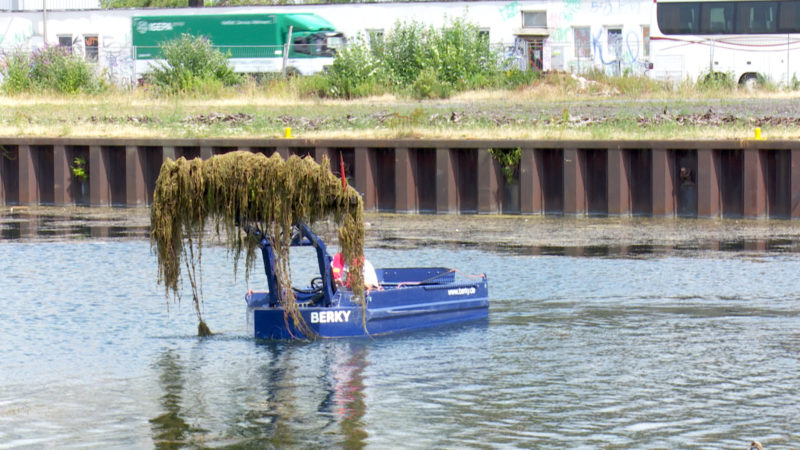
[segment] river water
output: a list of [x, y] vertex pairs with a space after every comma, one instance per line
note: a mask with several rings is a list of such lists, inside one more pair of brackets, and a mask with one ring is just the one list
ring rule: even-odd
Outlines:
[[[372, 246], [366, 254], [376, 266], [446, 265], [467, 273], [487, 272], [492, 303], [488, 322], [373, 339], [296, 342], [257, 342], [248, 335], [243, 294], [249, 288], [263, 288], [263, 274], [256, 273], [247, 284], [234, 270], [222, 247], [204, 250], [205, 319], [216, 335], [205, 339], [196, 337], [196, 316], [190, 301], [168, 302], [156, 280], [156, 264], [143, 228], [94, 233], [75, 225], [72, 234], [56, 237], [46, 230], [29, 239], [6, 222], [0, 254], [0, 448], [34, 447], [171, 448], [178, 446], [404, 448], [523, 447], [668, 447], [747, 448], [753, 439], [773, 448], [800, 447], [800, 403], [797, 399], [800, 346], [800, 257], [795, 244], [752, 246], [710, 245], [701, 248], [590, 252], [509, 251], [451, 245]], [[296, 280], [306, 276], [301, 254], [295, 254]]]

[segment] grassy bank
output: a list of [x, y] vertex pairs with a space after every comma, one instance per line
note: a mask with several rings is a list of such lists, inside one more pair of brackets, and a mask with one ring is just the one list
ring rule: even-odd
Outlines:
[[265, 84], [248, 83], [204, 96], [159, 96], [145, 89], [73, 96], [0, 96], [0, 136], [93, 137], [282, 137], [286, 127], [292, 128], [293, 138], [389, 138], [404, 137], [437, 138], [604, 139], [742, 139], [752, 137], [754, 127], [760, 126], [764, 137], [771, 139], [794, 139], [800, 137], [800, 98], [797, 93], [766, 89], [751, 91], [739, 89], [703, 89], [691, 84], [668, 85], [640, 77], [609, 78], [602, 76], [579, 78], [564, 74], [554, 74], [515, 89], [465, 92], [444, 100], [416, 100], [390, 95], [352, 100], [321, 99], [304, 94], [298, 80], [278, 80]]

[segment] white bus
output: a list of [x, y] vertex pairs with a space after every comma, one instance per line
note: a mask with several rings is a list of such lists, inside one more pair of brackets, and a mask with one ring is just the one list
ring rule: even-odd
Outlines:
[[717, 73], [727, 74], [743, 85], [753, 85], [761, 77], [776, 83], [791, 86], [800, 81], [800, 0], [767, 0], [745, 1], [705, 0], [697, 1], [675, 0], [656, 0], [652, 13], [651, 28], [651, 44], [653, 68], [651, 73], [654, 78], [675, 81], [687, 79], [696, 81], [703, 77]]

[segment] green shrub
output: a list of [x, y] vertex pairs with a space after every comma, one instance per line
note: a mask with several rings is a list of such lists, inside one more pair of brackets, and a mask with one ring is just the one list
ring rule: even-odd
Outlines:
[[518, 68], [512, 68], [503, 71], [499, 71], [490, 79], [491, 83], [489, 86], [499, 88], [508, 88], [512, 89], [531, 85], [535, 81], [540, 80], [543, 72], [531, 70], [521, 70]]
[[359, 97], [389, 91], [397, 93], [407, 93], [416, 98], [447, 98], [455, 91], [493, 86], [501, 75], [500, 52], [491, 49], [487, 37], [480, 32], [479, 28], [463, 19], [456, 19], [437, 30], [418, 22], [397, 22], [391, 31], [382, 39], [360, 36], [345, 49], [338, 54], [328, 75], [330, 86], [329, 95], [347, 98]]
[[301, 96], [306, 97], [323, 97], [330, 96], [332, 88], [330, 78], [324, 74], [315, 74], [315, 75], [296, 77], [290, 80], [291, 85], [295, 88], [297, 93]]
[[431, 61], [435, 55], [427, 53], [433, 49], [429, 46], [429, 37], [433, 32], [432, 28], [426, 26], [420, 22], [397, 22], [392, 30], [385, 36], [382, 45], [382, 64], [385, 68], [390, 82], [396, 87], [405, 88], [410, 87], [417, 79], [424, 68], [432, 66]]
[[477, 25], [468, 22], [464, 19], [457, 18], [437, 32], [432, 34], [432, 45], [436, 52], [435, 57], [428, 62], [432, 65], [438, 65], [437, 69], [441, 81], [461, 90], [485, 87], [489, 79], [500, 70], [500, 57], [499, 52], [493, 51], [490, 47], [487, 36], [481, 33]]
[[106, 90], [108, 86], [103, 78], [96, 73], [94, 67], [79, 56], [72, 53], [69, 49], [62, 47], [46, 47], [28, 54], [20, 51], [7, 55], [5, 62], [0, 69], [3, 75], [3, 91], [11, 94], [40, 92], [55, 92], [67, 94], [88, 93], [96, 93]]
[[183, 34], [178, 38], [164, 43], [159, 46], [164, 62], [159, 62], [145, 74], [145, 80], [153, 85], [161, 92], [172, 94], [185, 94], [189, 93], [208, 94], [218, 93], [224, 86], [231, 86], [241, 82], [243, 78], [235, 73], [229, 63], [229, 57], [213, 47], [212, 42], [203, 37], [197, 37], [187, 34]]
[[328, 83], [327, 90], [327, 95], [334, 97], [347, 98], [364, 97], [382, 92], [383, 73], [380, 63], [375, 57], [370, 48], [369, 42], [360, 34], [353, 42], [339, 52], [327, 74]]
[[3, 79], [2, 88], [4, 92], [11, 94], [15, 94], [35, 91], [34, 82], [30, 75], [30, 68], [31, 64], [30, 55], [20, 52], [14, 52], [5, 56], [3, 63], [0, 67], [0, 73], [2, 73]]
[[713, 71], [715, 72], [707, 72], [700, 75], [697, 84], [697, 88], [702, 91], [729, 91], [734, 89], [736, 85], [733, 79], [733, 75], [729, 73]]
[[416, 99], [430, 99], [447, 98], [451, 96], [453, 89], [447, 84], [439, 80], [436, 69], [431, 68], [427, 68], [421, 71], [419, 75], [410, 88], [411, 96]]

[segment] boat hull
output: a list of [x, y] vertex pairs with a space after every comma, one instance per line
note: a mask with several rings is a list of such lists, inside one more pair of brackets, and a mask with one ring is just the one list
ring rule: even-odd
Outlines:
[[487, 280], [483, 279], [472, 283], [454, 283], [419, 286], [396, 287], [373, 292], [367, 296], [366, 310], [351, 298], [349, 291], [337, 292], [333, 307], [300, 306], [300, 312], [312, 335], [308, 336], [292, 323], [290, 318], [285, 315], [283, 308], [260, 305], [257, 298], [248, 296], [248, 304], [253, 306], [248, 306], [248, 319], [255, 337], [260, 339], [325, 338], [341, 338], [385, 335], [484, 319], [488, 317], [489, 302]]

